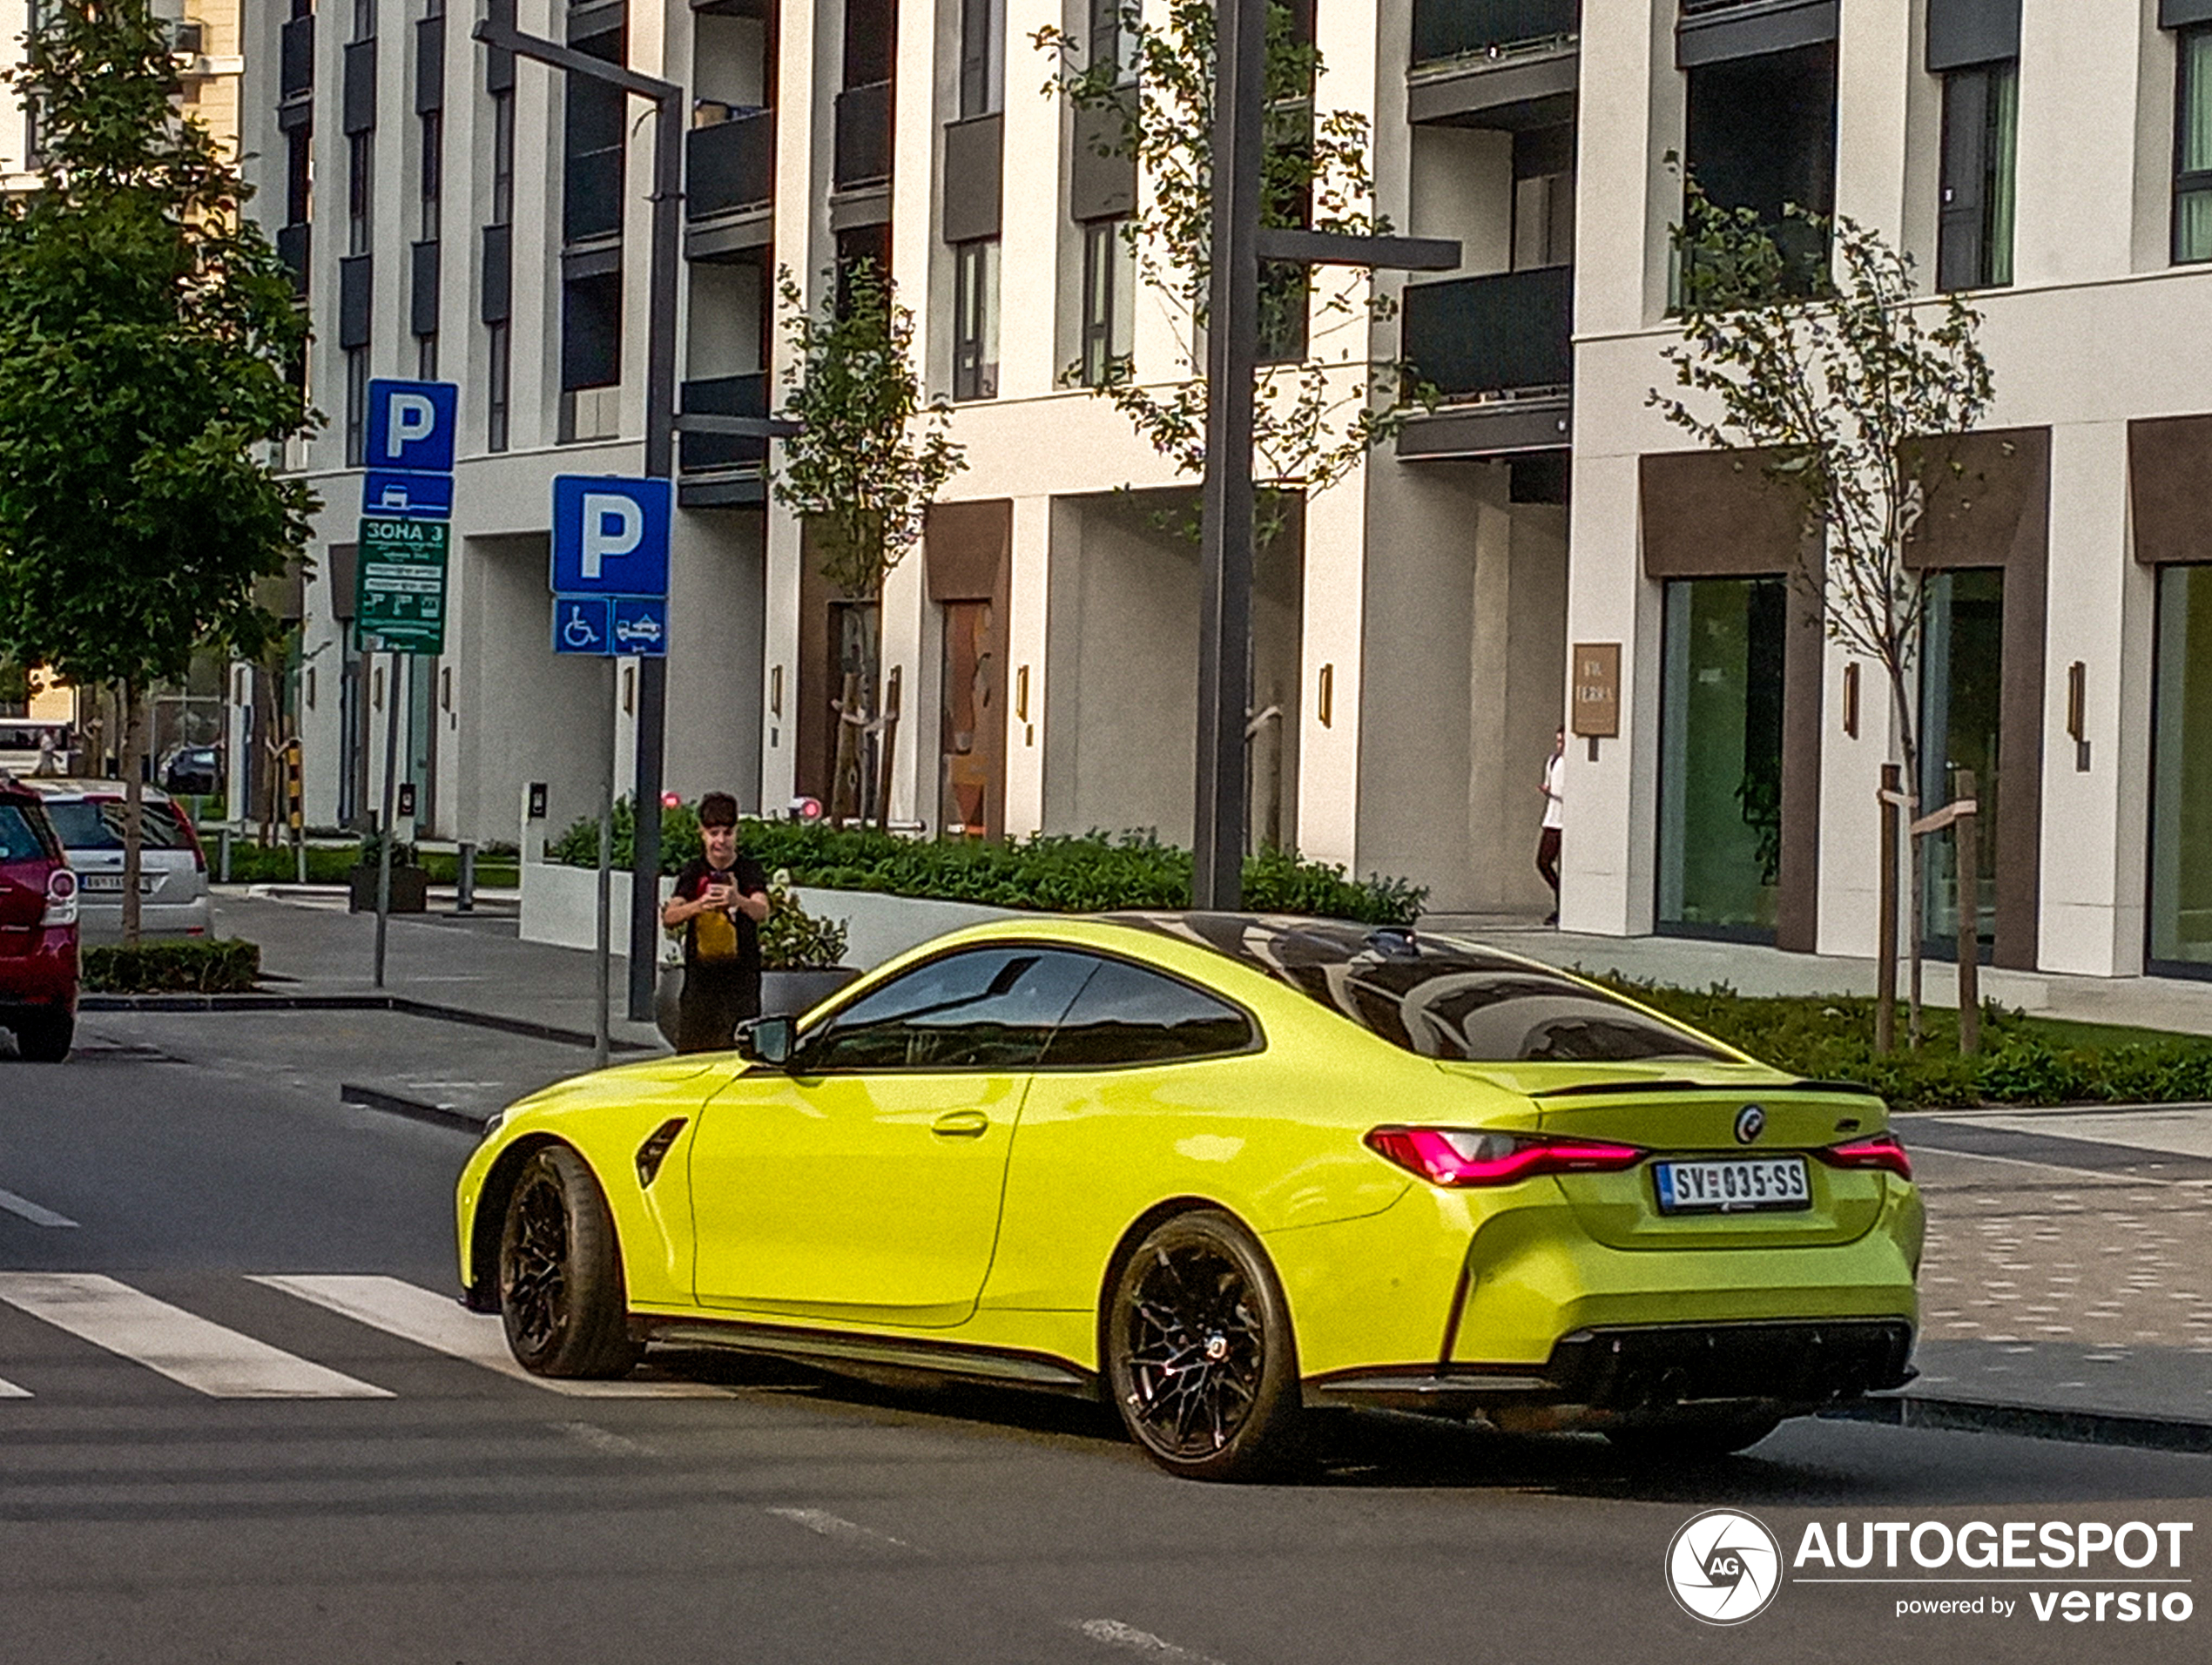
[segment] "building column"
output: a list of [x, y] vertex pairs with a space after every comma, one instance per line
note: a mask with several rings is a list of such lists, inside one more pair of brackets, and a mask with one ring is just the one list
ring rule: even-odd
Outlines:
[[1598, 741], [1594, 759], [1589, 741], [1568, 734], [1563, 778], [1561, 926], [1566, 931], [1612, 935], [1648, 934], [1653, 922], [1657, 762], [1659, 745], [1661, 611], [1659, 586], [1644, 580], [1641, 566], [1639, 461], [1634, 455], [1592, 455], [1577, 448], [1572, 495], [1568, 627], [1570, 656], [1575, 644], [1615, 643], [1620, 646], [1619, 737]]
[[1010, 840], [1035, 833], [1043, 826], [1048, 623], [1050, 595], [1053, 501], [1039, 495], [1013, 499], [1008, 616], [1005, 633], [1008, 658], [1005, 678], [1005, 834]]
[[1332, 489], [1309, 498], [1305, 506], [1300, 648], [1296, 823], [1298, 849], [1306, 859], [1343, 865], [1357, 874], [1362, 651], [1369, 462], [1363, 461]]
[[[2148, 672], [2155, 591], [2152, 572], [2133, 561], [2128, 530], [2128, 457], [2125, 421], [2058, 426], [2052, 430], [2048, 593], [2066, 602], [2048, 610], [2046, 624], [2039, 968], [2105, 976], [2140, 974], [2143, 960], [2148, 796]], [[2070, 667], [2082, 665], [2082, 741], [2069, 733]]]

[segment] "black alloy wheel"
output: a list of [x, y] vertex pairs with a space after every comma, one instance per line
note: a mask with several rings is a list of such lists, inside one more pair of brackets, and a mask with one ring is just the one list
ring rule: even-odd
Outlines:
[[1106, 1327], [1108, 1376], [1116, 1407], [1134, 1440], [1161, 1466], [1178, 1475], [1203, 1480], [1245, 1480], [1277, 1477], [1300, 1456], [1301, 1390], [1286, 1302], [1264, 1253], [1248, 1231], [1225, 1213], [1204, 1210], [1169, 1219], [1147, 1237], [1125, 1264], [1109, 1300]]
[[626, 1304], [617, 1244], [603, 1195], [586, 1163], [569, 1147], [550, 1144], [529, 1156], [509, 1196], [500, 1244], [498, 1274], [500, 1304], [509, 1345], [517, 1361], [534, 1374], [562, 1378], [617, 1378], [630, 1372], [640, 1352], [628, 1333]]

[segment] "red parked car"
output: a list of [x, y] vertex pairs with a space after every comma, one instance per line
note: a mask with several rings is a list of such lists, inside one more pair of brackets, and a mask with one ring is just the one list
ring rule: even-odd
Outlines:
[[78, 880], [68, 866], [39, 794], [0, 772], [0, 1027], [12, 1030], [20, 1056], [28, 1061], [57, 1062], [66, 1058], [72, 1045], [78, 993]]

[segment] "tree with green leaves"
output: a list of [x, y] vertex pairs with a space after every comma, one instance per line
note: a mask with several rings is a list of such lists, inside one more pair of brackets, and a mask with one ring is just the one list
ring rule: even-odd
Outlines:
[[[1179, 347], [1171, 374], [1141, 382], [1130, 358], [1108, 363], [1094, 385], [1182, 475], [1204, 476], [1207, 385], [1202, 343], [1210, 300], [1215, 12], [1211, 0], [1174, 0], [1153, 16], [1134, 3], [1121, 8], [1118, 51], [1096, 52], [1055, 26], [1038, 30], [1032, 42], [1053, 61], [1046, 92], [1099, 119], [1111, 142], [1102, 152], [1135, 160], [1143, 207], [1119, 223], [1142, 295], [1169, 312]], [[1279, 264], [1262, 269], [1259, 333], [1264, 359], [1256, 376], [1254, 462], [1258, 491], [1257, 543], [1264, 545], [1285, 520], [1288, 493], [1318, 493], [1344, 478], [1372, 448], [1393, 437], [1426, 394], [1410, 366], [1371, 358], [1369, 325], [1395, 316], [1395, 300], [1374, 292], [1367, 273]], [[1316, 111], [1316, 91], [1325, 66], [1283, 0], [1269, 0], [1263, 79], [1264, 137], [1260, 223], [1360, 236], [1386, 233], [1390, 222], [1373, 212], [1368, 120], [1356, 111]]]
[[[1795, 580], [1818, 601], [1828, 638], [1880, 667], [1889, 689], [1893, 742], [1905, 788], [1907, 823], [1918, 819], [1920, 756], [1915, 692], [1925, 598], [1923, 575], [1907, 557], [1925, 509], [1939, 489], [1960, 476], [1959, 442], [1985, 415], [1994, 396], [1992, 373], [1976, 340], [1980, 318], [1957, 293], [1931, 299], [1919, 294], [1911, 258], [1846, 216], [1829, 220], [1791, 207], [1782, 237], [1753, 210], [1717, 206], [1689, 179], [1674, 244], [1681, 279], [1679, 341], [1664, 349], [1679, 393], [1650, 392], [1649, 401], [1669, 422], [1715, 449], [1758, 451], [1766, 479], [1794, 501], [1803, 529]], [[1921, 1037], [1922, 840], [1909, 837], [1904, 855], [1911, 905], [1911, 1036]], [[1809, 269], [1800, 249], [1829, 248], [1828, 266]]]
[[145, 0], [53, 0], [27, 38], [24, 62], [6, 78], [37, 114], [38, 188], [0, 201], [0, 652], [81, 686], [113, 684], [120, 690], [126, 800], [124, 918], [126, 938], [138, 936], [144, 695], [155, 682], [182, 678], [201, 645], [256, 658], [279, 625], [254, 600], [254, 583], [302, 556], [315, 502], [302, 484], [274, 476], [267, 450], [314, 420], [287, 370], [302, 349], [307, 328], [287, 271], [260, 229], [241, 213], [247, 189], [201, 123], [183, 113], [169, 32]]
[[[821, 304], [811, 308], [790, 270], [781, 271], [779, 286], [789, 357], [783, 374], [786, 392], [780, 415], [798, 426], [785, 442], [772, 485], [778, 500], [800, 518], [825, 580], [847, 597], [879, 603], [885, 578], [921, 539], [927, 509], [948, 481], [967, 465], [949, 435], [950, 410], [942, 400], [925, 403], [913, 356], [913, 313], [897, 301], [893, 281], [865, 259], [826, 277]], [[841, 819], [859, 812], [857, 731], [880, 706], [876, 689], [867, 686], [849, 704], [842, 699], [830, 813]]]

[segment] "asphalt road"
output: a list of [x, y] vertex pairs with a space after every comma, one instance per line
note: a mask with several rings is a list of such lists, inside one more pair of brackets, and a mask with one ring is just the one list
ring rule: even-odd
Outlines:
[[[678, 1355], [616, 1397], [563, 1393], [496, 1370], [496, 1327], [451, 1304], [448, 1191], [464, 1136], [334, 1103], [334, 1084], [111, 1043], [68, 1065], [0, 1067], [0, 1662], [250, 1662], [991, 1661], [1251, 1664], [1359, 1661], [1859, 1660], [1910, 1648], [1959, 1661], [2203, 1658], [2201, 1570], [2212, 1561], [2212, 1459], [1832, 1422], [1793, 1424], [1746, 1456], [1700, 1470], [1636, 1470], [1595, 1439], [1520, 1439], [1375, 1418], [1334, 1429], [1318, 1484], [1260, 1490], [1193, 1486], [1153, 1472], [1096, 1409], [1011, 1396], [869, 1388], [779, 1365]], [[2087, 1572], [1924, 1570], [1908, 1553], [1921, 1524], [2190, 1523], [2138, 1572], [2103, 1554]], [[1663, 1574], [1670, 1540], [1710, 1508], [1749, 1511], [1784, 1548], [1772, 1605], [1735, 1628], [1702, 1625], [1675, 1604]], [[1791, 1566], [1811, 1523], [1850, 1542], [1876, 1522], [1905, 1522], [1898, 1569]], [[2149, 1624], [2094, 1617], [2096, 1593], [2149, 1589], [2191, 1614]], [[2036, 1616], [2036, 1602], [2078, 1587], [2092, 1617]], [[1899, 1615], [1900, 1601], [1981, 1601], [1981, 1613]]]

